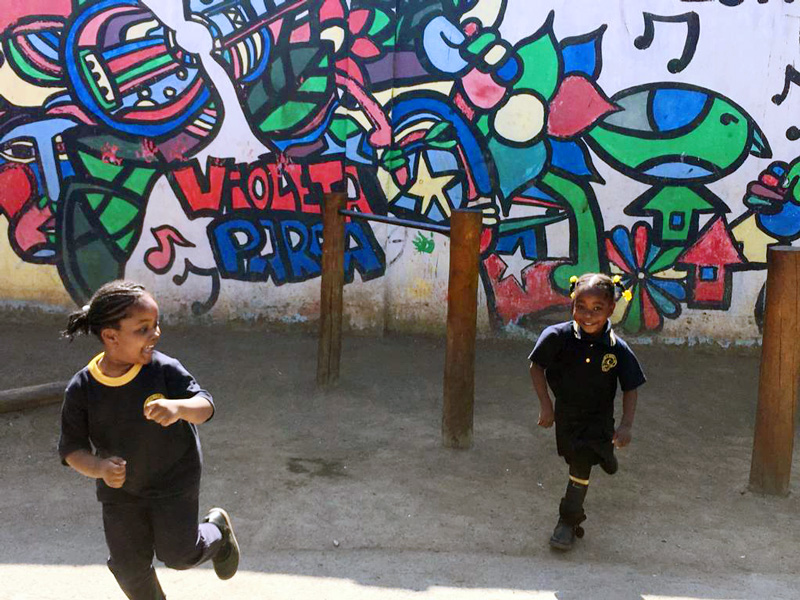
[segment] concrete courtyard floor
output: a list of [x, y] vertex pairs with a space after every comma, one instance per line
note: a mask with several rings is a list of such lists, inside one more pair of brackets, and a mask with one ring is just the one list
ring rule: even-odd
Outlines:
[[[345, 337], [340, 385], [327, 393], [315, 391], [316, 338], [312, 335], [230, 327], [166, 328], [160, 349], [180, 360], [216, 398], [217, 415], [200, 429], [206, 459], [200, 510], [221, 504], [231, 512], [244, 557], [238, 574], [229, 582], [218, 581], [209, 565], [181, 573], [156, 566], [169, 600], [239, 599], [256, 600], [533, 599], [541, 600], [800, 599], [799, 460], [795, 456], [793, 493], [786, 497], [766, 497], [747, 492], [759, 362], [758, 354], [649, 346], [636, 348], [650, 380], [641, 391], [632, 446], [619, 452], [620, 472], [613, 477], [594, 472], [587, 500], [586, 536], [570, 554], [557, 554], [547, 547], [566, 480], [566, 467], [555, 452], [554, 432], [536, 428], [537, 406], [527, 374], [528, 341], [482, 341], [478, 343], [474, 446], [469, 452], [443, 449], [440, 440], [444, 341], [420, 337]], [[60, 465], [56, 453], [59, 407], [54, 405], [0, 416], [0, 599], [99, 600], [124, 598], [107, 568], [100, 513], [91, 481]], [[15, 324], [0, 324], [0, 389], [67, 379], [99, 349], [93, 340], [59, 341], [58, 322]]]

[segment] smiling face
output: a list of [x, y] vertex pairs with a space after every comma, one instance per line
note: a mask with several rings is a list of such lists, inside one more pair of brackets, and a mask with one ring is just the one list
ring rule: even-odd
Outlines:
[[120, 321], [117, 328], [107, 328], [102, 330], [101, 336], [105, 349], [102, 367], [104, 372], [110, 376], [118, 376], [125, 373], [131, 366], [148, 364], [152, 359], [153, 350], [161, 335], [158, 305], [150, 295], [144, 294], [130, 309], [127, 316]]
[[573, 318], [585, 333], [591, 336], [602, 334], [608, 320], [614, 311], [616, 303], [602, 290], [588, 288], [577, 292], [572, 305], [572, 314]]

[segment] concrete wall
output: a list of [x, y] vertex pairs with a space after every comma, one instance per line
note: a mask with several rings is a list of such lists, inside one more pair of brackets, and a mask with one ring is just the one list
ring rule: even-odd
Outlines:
[[[123, 276], [147, 283], [171, 319], [255, 319], [312, 324], [318, 314], [320, 255], [319, 197], [326, 190], [346, 187], [351, 208], [446, 226], [452, 209], [476, 206], [485, 212], [479, 321], [482, 333], [537, 331], [544, 322], [565, 317], [569, 276], [597, 270], [621, 274], [634, 295], [630, 303], [620, 302], [615, 318], [628, 337], [757, 341], [767, 246], [800, 238], [800, 198], [795, 121], [800, 3], [775, 0], [571, 0], [544, 2], [525, 0], [242, 0], [221, 11], [217, 0], [5, 0], [0, 18], [3, 57], [0, 75], [0, 296], [1, 305], [64, 310], [83, 303], [104, 280]], [[350, 327], [372, 330], [436, 331], [444, 328], [449, 238], [402, 227], [348, 223], [346, 310]]]

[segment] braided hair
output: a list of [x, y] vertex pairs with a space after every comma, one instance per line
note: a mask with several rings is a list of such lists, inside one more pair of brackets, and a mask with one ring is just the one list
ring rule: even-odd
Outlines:
[[607, 275], [600, 273], [587, 273], [579, 277], [575, 276], [570, 278], [570, 297], [574, 299], [579, 294], [583, 292], [588, 291], [599, 293], [606, 297], [611, 302], [616, 302], [620, 297], [625, 296], [627, 300], [626, 290], [619, 276], [612, 278]]
[[130, 308], [138, 303], [140, 299], [148, 293], [143, 285], [131, 281], [121, 280], [116, 280], [103, 285], [94, 293], [89, 302], [80, 309], [70, 314], [67, 326], [62, 335], [72, 340], [75, 335], [87, 335], [92, 334], [101, 339], [101, 330], [108, 328], [118, 328], [120, 321], [128, 316]]

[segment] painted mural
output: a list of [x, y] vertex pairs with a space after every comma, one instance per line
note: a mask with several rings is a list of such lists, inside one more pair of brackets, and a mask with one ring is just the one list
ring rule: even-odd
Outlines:
[[[446, 226], [454, 209], [483, 211], [481, 277], [493, 326], [531, 326], [541, 314], [565, 309], [570, 276], [593, 270], [619, 274], [634, 295], [614, 316], [630, 334], [657, 332], [688, 309], [728, 312], [735, 292], [734, 272], [765, 269], [766, 247], [800, 239], [800, 160], [771, 162], [772, 148], [756, 116], [765, 112], [701, 83], [677, 79], [697, 57], [705, 23], [690, 0], [676, 0], [666, 14], [639, 11], [640, 27], [625, 59], [631, 62], [650, 51], [666, 28], [681, 28], [681, 48], [655, 72], [620, 90], [601, 85], [608, 23], [600, 22], [578, 35], [557, 36], [559, 21], [571, 19], [568, 9], [554, 9], [512, 41], [503, 36], [509, 0], [183, 0], [181, 19], [205, 29], [217, 73], [158, 15], [155, 3], [136, 0], [6, 0], [0, 57], [0, 213], [8, 222], [8, 243], [20, 262], [54, 266], [73, 301], [80, 305], [104, 282], [130, 272], [133, 260], [157, 276], [176, 272], [169, 284], [180, 288], [191, 274], [211, 282], [209, 295], [192, 306], [196, 315], [211, 311], [228, 282], [260, 282], [280, 287], [316, 279], [321, 271], [320, 199], [326, 191], [346, 190], [349, 209]], [[365, 220], [347, 222], [346, 282], [364, 282], [386, 277], [393, 264], [386, 243]], [[222, 83], [231, 87], [259, 154], [246, 161], [220, 152], [220, 136], [231, 108], [221, 96]], [[600, 170], [630, 181], [641, 194], [620, 198], [611, 210], [598, 199], [607, 184]], [[800, 77], [792, 65], [782, 65], [766, 101], [778, 108]], [[719, 197], [713, 185], [744, 169], [751, 181], [735, 196]], [[168, 189], [180, 203], [182, 219], [159, 218], [161, 195], [156, 190]], [[420, 257], [436, 254], [437, 238], [413, 231], [408, 244]], [[764, 293], [749, 310], [760, 320]], [[786, 140], [800, 139], [800, 130], [789, 128]], [[569, 239], [554, 245], [554, 230]], [[742, 3], [718, 1], [730, 11]]]

